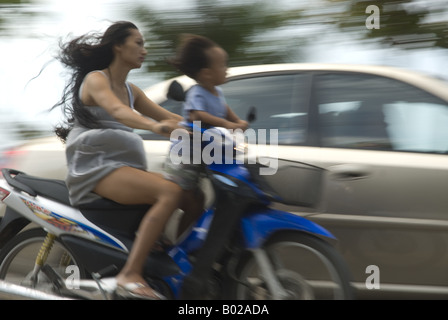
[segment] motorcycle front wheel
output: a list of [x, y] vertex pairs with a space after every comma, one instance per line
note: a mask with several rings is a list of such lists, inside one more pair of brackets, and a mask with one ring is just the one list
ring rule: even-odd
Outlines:
[[[334, 247], [321, 239], [308, 234], [295, 232], [283, 232], [274, 236], [263, 246], [274, 269], [275, 275], [286, 293], [285, 299], [298, 300], [352, 299], [352, 289], [350, 283], [350, 275], [344, 261]], [[233, 284], [233, 297], [239, 300], [269, 300], [275, 298], [269, 290], [266, 280], [262, 276], [259, 266], [253, 254], [245, 255], [238, 265], [236, 272], [236, 278]]]
[[[31, 279], [33, 272], [36, 258], [46, 237], [46, 232], [41, 229], [32, 229], [23, 232], [17, 235], [8, 242], [0, 251], [0, 279], [9, 283], [31, 288], [47, 293], [55, 293], [53, 283], [42, 271], [39, 272], [35, 281]], [[62, 278], [66, 280], [69, 278], [84, 278], [84, 270], [80, 267], [71, 254], [57, 238], [52, 247], [45, 264], [49, 266]]]

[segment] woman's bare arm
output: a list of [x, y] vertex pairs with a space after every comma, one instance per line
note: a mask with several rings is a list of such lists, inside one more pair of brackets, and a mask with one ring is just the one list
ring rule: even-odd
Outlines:
[[[138, 129], [149, 130], [159, 134], [166, 134], [167, 124], [162, 124], [141, 115], [134, 111], [122, 102], [115, 94], [110, 87], [110, 84], [107, 78], [100, 74], [95, 72], [88, 75], [84, 81], [83, 90], [83, 94], [86, 100], [85, 103], [89, 105], [98, 105], [105, 109], [113, 118], [127, 126]], [[160, 116], [154, 119], [159, 121], [162, 120]]]

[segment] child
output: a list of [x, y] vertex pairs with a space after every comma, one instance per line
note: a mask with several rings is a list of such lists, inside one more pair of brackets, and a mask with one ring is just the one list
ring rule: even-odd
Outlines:
[[[215, 43], [209, 39], [198, 35], [184, 35], [176, 57], [170, 61], [173, 65], [186, 75], [198, 82], [187, 93], [183, 111], [183, 115], [185, 122], [190, 123], [194, 121], [200, 121], [202, 127], [206, 126], [223, 127], [229, 129], [247, 129], [248, 123], [242, 120], [230, 109], [225, 100], [222, 90], [218, 86], [226, 82], [227, 60], [227, 53]], [[185, 190], [194, 190], [197, 186], [201, 165], [195, 164], [185, 164], [175, 165], [168, 159], [165, 168], [165, 175], [168, 179], [177, 183]]]
[[[207, 126], [222, 127], [229, 129], [247, 129], [248, 123], [240, 119], [229, 107], [226, 102], [222, 91], [218, 86], [226, 82], [227, 62], [227, 53], [215, 43], [207, 38], [195, 35], [185, 35], [176, 57], [172, 62], [179, 70], [197, 82], [187, 93], [186, 100], [184, 106], [183, 114], [185, 122], [201, 121], [201, 127]], [[206, 291], [206, 284], [211, 273], [211, 266], [222, 251], [238, 219], [238, 212], [223, 212], [219, 215], [216, 211], [208, 231], [206, 240], [197, 254], [195, 263], [192, 271], [184, 280], [184, 285], [182, 289], [182, 297], [192, 299], [202, 299]], [[198, 182], [201, 170], [201, 164], [181, 164], [176, 166], [168, 159], [166, 167], [166, 176], [178, 184], [185, 190], [198, 190]], [[190, 217], [190, 223], [194, 221], [195, 217]]]
[[[227, 53], [214, 42], [204, 37], [196, 35], [185, 35], [177, 52], [177, 56], [170, 61], [179, 70], [197, 82], [187, 93], [183, 111], [184, 121], [188, 123], [200, 121], [202, 127], [207, 126], [223, 127], [229, 129], [247, 129], [248, 123], [242, 120], [230, 109], [225, 100], [222, 90], [218, 86], [226, 82], [227, 60]], [[176, 183], [187, 193], [186, 198], [199, 199], [203, 201], [204, 197], [199, 187], [199, 181], [203, 166], [194, 162], [175, 164], [171, 160], [169, 155], [165, 161], [164, 174], [165, 178]], [[193, 214], [184, 215], [179, 223], [178, 236], [182, 234], [198, 217]], [[191, 212], [203, 213], [201, 210], [192, 210]], [[190, 153], [193, 158], [192, 151], [201, 152], [192, 148]], [[178, 141], [173, 141], [171, 149]]]
[[[183, 39], [176, 58], [171, 61], [179, 70], [197, 82], [187, 93], [184, 105], [183, 115], [185, 122], [201, 121], [201, 127], [208, 126], [223, 127], [229, 129], [247, 129], [248, 123], [240, 119], [229, 107], [226, 102], [222, 91], [218, 86], [226, 82], [227, 60], [227, 53], [214, 42], [204, 37], [196, 35], [186, 35]], [[228, 212], [224, 214], [215, 213], [203, 246], [197, 254], [197, 259], [192, 271], [184, 280], [182, 297], [192, 299], [202, 299], [206, 291], [206, 284], [211, 272], [211, 265], [222, 251], [238, 218], [237, 213]], [[165, 169], [166, 177], [177, 183], [185, 190], [198, 190], [198, 183], [201, 170], [201, 164], [186, 164], [174, 165], [168, 157]], [[184, 221], [188, 219], [188, 223], [183, 223], [184, 227], [193, 222], [198, 217], [187, 217]]]

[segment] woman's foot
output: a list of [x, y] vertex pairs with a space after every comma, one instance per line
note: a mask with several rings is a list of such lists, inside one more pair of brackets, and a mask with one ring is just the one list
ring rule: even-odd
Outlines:
[[123, 298], [136, 299], [162, 300], [166, 299], [165, 297], [150, 287], [142, 277], [136, 274], [132, 275], [127, 275], [119, 274], [117, 277], [117, 287], [116, 294]]

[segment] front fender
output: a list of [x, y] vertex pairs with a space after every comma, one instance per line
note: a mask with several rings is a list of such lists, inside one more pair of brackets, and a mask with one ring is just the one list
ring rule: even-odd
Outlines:
[[314, 222], [300, 216], [287, 212], [271, 209], [267, 209], [260, 212], [251, 214], [242, 218], [242, 230], [246, 243], [246, 247], [252, 249], [260, 247], [269, 236], [278, 231], [283, 230], [295, 230], [309, 233], [328, 240], [336, 240], [336, 238], [327, 230]]

